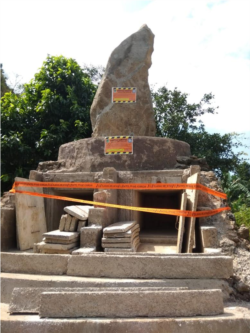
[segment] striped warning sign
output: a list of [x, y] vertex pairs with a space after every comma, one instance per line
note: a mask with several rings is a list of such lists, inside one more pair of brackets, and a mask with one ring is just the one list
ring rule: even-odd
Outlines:
[[137, 91], [136, 87], [113, 87], [112, 90], [112, 103], [136, 103], [136, 97]]
[[112, 136], [110, 137], [105, 137], [105, 143], [104, 154], [107, 155], [118, 155], [127, 154], [125, 155], [133, 154], [133, 137], [131, 136]]

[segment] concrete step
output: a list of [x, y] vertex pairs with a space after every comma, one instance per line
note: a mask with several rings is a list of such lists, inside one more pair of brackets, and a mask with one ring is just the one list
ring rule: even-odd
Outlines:
[[122, 290], [109, 290], [107, 289], [103, 291], [65, 292], [42, 292], [40, 301], [41, 300], [39, 312], [40, 317], [53, 318], [74, 318], [81, 317], [96, 318], [103, 317], [110, 318], [159, 317], [179, 317], [183, 316], [187, 317], [201, 315], [216, 315], [224, 313], [222, 294], [220, 290], [207, 290], [199, 291], [177, 290], [172, 291], [166, 290], [150, 290], [146, 291], [142, 290], [130, 290], [126, 291]]
[[136, 255], [129, 255], [113, 254], [105, 255], [96, 253], [98, 254], [94, 254], [77, 256], [72, 256], [68, 262], [67, 274], [73, 276], [123, 278], [140, 278], [153, 279], [176, 278], [180, 279], [191, 278], [229, 278], [233, 273], [232, 258], [225, 256], [179, 256], [160, 256], [162, 255], [154, 256], [146, 255], [142, 256]]
[[94, 288], [30, 288], [14, 288], [12, 294], [9, 309], [10, 314], [23, 313], [39, 313], [40, 306], [41, 300], [41, 295], [46, 292], [47, 293], [81, 293], [86, 292], [90, 293], [95, 292], [95, 293], [102, 292], [114, 292], [118, 293], [125, 292], [135, 293], [149, 291], [171, 291], [186, 290], [189, 288], [181, 287], [180, 288], [170, 287], [116, 287]]
[[67, 255], [62, 255], [22, 253], [2, 253], [1, 262], [2, 272], [34, 274], [41, 274], [60, 275], [64, 274], [73, 276], [96, 277], [125, 278], [162, 279], [193, 279], [228, 278], [233, 275], [233, 271], [232, 258], [228, 256], [196, 255], [191, 254], [187, 255], [155, 255], [145, 254], [141, 255], [137, 254], [93, 253], [75, 256]]
[[122, 279], [102, 278], [80, 277], [76, 277], [64, 275], [53, 275], [55, 276], [29, 274], [7, 273], [1, 273], [1, 298], [3, 303], [10, 303], [12, 293], [14, 288], [82, 288], [86, 289], [89, 288], [99, 288], [99, 290], [106, 288], [122, 288], [126, 287], [133, 288], [179, 288], [183, 287], [192, 290], [197, 290], [218, 289], [222, 290], [224, 300], [228, 300], [231, 292], [231, 288], [226, 280], [218, 279]]
[[9, 332], [14, 333], [18, 333], [22, 332], [29, 333], [53, 333], [57, 332], [64, 333], [72, 332], [77, 333], [94, 333], [98, 332], [107, 333], [126, 333], [151, 332], [164, 333], [168, 332], [175, 333], [234, 333], [249, 333], [250, 321], [250, 312], [245, 305], [232, 304], [224, 309], [224, 314], [213, 316], [204, 316], [185, 318], [181, 317], [175, 318], [135, 318], [111, 319], [101, 318], [91, 319], [87, 318], [71, 319], [42, 319], [37, 315], [10, 315], [8, 312], [8, 304], [1, 304], [1, 328], [3, 333]]

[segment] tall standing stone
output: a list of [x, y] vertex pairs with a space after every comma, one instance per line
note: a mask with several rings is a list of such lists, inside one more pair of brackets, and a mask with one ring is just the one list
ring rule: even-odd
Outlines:
[[[130, 135], [139, 136], [155, 136], [156, 129], [153, 110], [150, 90], [148, 82], [148, 70], [151, 65], [151, 57], [153, 50], [153, 46], [154, 36], [151, 30], [145, 24], [141, 29], [123, 41], [112, 53], [108, 61], [107, 67], [94, 99], [90, 112], [93, 132], [92, 137], [105, 136]], [[137, 87], [137, 99], [136, 103], [130, 104], [113, 104], [111, 99], [112, 97], [112, 87]]]

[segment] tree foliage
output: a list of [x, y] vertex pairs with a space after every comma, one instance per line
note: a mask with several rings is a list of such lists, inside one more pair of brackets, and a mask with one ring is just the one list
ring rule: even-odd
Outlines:
[[192, 154], [198, 157], [206, 157], [207, 161], [211, 168], [217, 172], [217, 174], [221, 176], [223, 172], [235, 171], [236, 167], [241, 161], [241, 153], [235, 153], [233, 149], [243, 145], [239, 140], [239, 134], [235, 133], [230, 133], [223, 135], [217, 133], [211, 134], [206, 131], [205, 126], [201, 118], [204, 114], [216, 114], [216, 107], [213, 107], [212, 104], [214, 97], [211, 93], [203, 96], [199, 103], [190, 104], [188, 101], [188, 95], [180, 91], [176, 88], [170, 91], [166, 86], [160, 88], [156, 91], [152, 91], [152, 96], [156, 122], [157, 128], [157, 135], [163, 137], [167, 137], [187, 142], [190, 146]]
[[56, 160], [58, 152], [59, 146], [64, 143], [91, 136], [90, 108], [96, 89], [96, 85], [92, 83], [89, 74], [82, 70], [75, 60], [66, 58], [62, 56], [54, 57], [49, 55], [41, 68], [30, 83], [24, 85], [24, 90], [22, 94], [17, 95], [12, 92], [8, 92], [1, 98], [2, 120], [2, 178], [6, 183], [3, 189], [8, 189], [11, 185], [15, 176], [28, 176], [28, 171], [37, 167], [39, 161], [48, 160]]
[[4, 96], [5, 93], [8, 92], [12, 91], [11, 87], [8, 85], [7, 81], [7, 77], [3, 69], [2, 63], [1, 65], [0, 63], [0, 68], [1, 84], [1, 97]]

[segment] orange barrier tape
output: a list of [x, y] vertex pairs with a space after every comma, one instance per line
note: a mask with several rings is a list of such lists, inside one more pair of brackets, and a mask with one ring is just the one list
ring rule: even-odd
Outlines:
[[46, 188], [50, 187], [57, 188], [74, 188], [97, 189], [118, 189], [123, 190], [121, 189], [140, 190], [151, 190], [155, 189], [162, 190], [180, 190], [187, 189], [192, 190], [196, 189], [219, 197], [227, 200], [227, 195], [221, 192], [215, 191], [201, 184], [173, 183], [103, 183], [81, 182], [19, 182], [14, 182], [13, 188], [20, 187], [20, 186], [25, 187], [39, 187]]
[[144, 212], [161, 214], [178, 216], [191, 217], [204, 217], [214, 215], [218, 213], [226, 210], [230, 210], [230, 207], [224, 207], [212, 210], [200, 211], [199, 212], [195, 211], [191, 211], [171, 209], [146, 208], [121, 205], [112, 204], [97, 202], [86, 200], [78, 199], [67, 197], [58, 196], [46, 194], [37, 193], [12, 189], [11, 192], [14, 193], [18, 193], [47, 198], [69, 201], [82, 203], [105, 207], [109, 207]]

